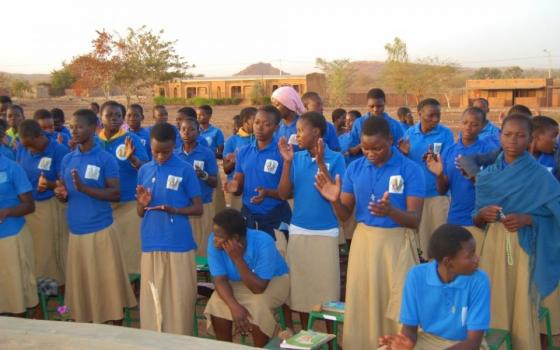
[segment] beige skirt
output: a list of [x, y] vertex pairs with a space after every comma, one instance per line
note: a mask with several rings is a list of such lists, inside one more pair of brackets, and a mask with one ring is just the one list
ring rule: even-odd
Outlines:
[[19, 233], [13, 236], [0, 239], [0, 313], [12, 313], [17, 314], [25, 312], [27, 308], [35, 307], [38, 303], [36, 279], [33, 270], [34, 266], [32, 256], [32, 249], [29, 245], [31, 235], [27, 227], [23, 226]]
[[242, 196], [237, 196], [232, 194], [231, 196], [230, 194], [230, 208], [240, 211], [242, 207]]
[[214, 207], [213, 203], [208, 203], [203, 205], [203, 214], [200, 216], [189, 216], [189, 221], [191, 225], [194, 239], [197, 245], [196, 254], [200, 256], [206, 257], [207, 255], [208, 238], [210, 234], [213, 230], [213, 219], [215, 214]]
[[[416, 350], [439, 350], [446, 349], [458, 343], [457, 341], [453, 341], [444, 339], [440, 337], [422, 331], [418, 331], [417, 341], [413, 349]], [[484, 339], [479, 349], [484, 350], [489, 349]], [[385, 346], [378, 348], [378, 350], [385, 350], [388, 348]]]
[[[195, 256], [195, 250], [183, 253], [167, 252], [142, 252], [141, 265], [140, 316], [140, 329], [157, 331], [161, 328], [161, 332], [185, 335], [192, 335], [193, 321], [197, 291]], [[155, 299], [159, 301], [161, 314], [160, 324], [158, 324]], [[157, 288], [157, 297], [152, 292], [150, 281]]]
[[[507, 231], [502, 223], [492, 223], [488, 227], [481, 254], [480, 268], [488, 274], [491, 282], [491, 327], [511, 331], [514, 349], [540, 349], [539, 326], [536, 304], [532, 302], [529, 293], [529, 257], [519, 244], [517, 232], [512, 233]], [[506, 248], [509, 244], [511, 248], [511, 259], [507, 258]]]
[[221, 171], [219, 171], [217, 177], [217, 185], [213, 192], [212, 202], [214, 207], [215, 213], [217, 213], [221, 211], [226, 208], [226, 206], [225, 195], [222, 189], [222, 186]]
[[60, 260], [63, 267], [64, 275], [64, 280], [66, 275], [66, 265], [68, 249], [69, 231], [66, 214], [67, 203], [63, 203], [57, 200], [55, 201], [57, 208], [57, 214], [59, 219], [60, 237], [59, 243], [60, 245], [59, 250], [60, 248]]
[[429, 240], [436, 229], [447, 222], [447, 218], [450, 202], [449, 197], [445, 196], [434, 196], [436, 197], [424, 198], [421, 221], [418, 230], [420, 248], [422, 252], [422, 256], [426, 259], [428, 258], [428, 248]]
[[[277, 324], [274, 315], [275, 309], [284, 304], [288, 298], [290, 287], [290, 280], [288, 274], [271, 279], [265, 291], [261, 294], [254, 294], [241, 282], [229, 282], [232, 288], [234, 296], [238, 303], [245, 307], [249, 312], [252, 318], [250, 322], [258, 328], [269, 337], [273, 337]], [[231, 312], [229, 308], [219, 295], [216, 290], [209, 300], [204, 312], [207, 320], [207, 329], [210, 334], [214, 334], [211, 322], [211, 316], [212, 316], [232, 321]]]
[[127, 273], [138, 273], [140, 270], [140, 260], [141, 250], [140, 235], [141, 219], [137, 213], [137, 201], [130, 201], [128, 202], [121, 202], [113, 204], [113, 208], [114, 226], [117, 233], [117, 236], [124, 260]]
[[[554, 336], [560, 334], [560, 289], [558, 288], [548, 296], [542, 300], [542, 306], [547, 308], [549, 310], [551, 321], [551, 332]], [[546, 334], [547, 330], [545, 321], [544, 319], [540, 321], [540, 334]]]
[[70, 310], [73, 319], [78, 322], [86, 322], [101, 323], [112, 320], [119, 320], [123, 318], [123, 307], [135, 307], [137, 303], [129, 283], [117, 237], [117, 233], [113, 225], [94, 233], [78, 235], [70, 233], [66, 274], [66, 290], [65, 301]]
[[58, 210], [57, 199], [54, 197], [44, 201], [35, 201], [35, 212], [25, 216], [26, 222], [32, 237], [34, 250], [35, 270], [36, 277], [47, 277], [55, 280], [64, 285], [64, 264], [62, 251], [62, 247], [68, 246], [62, 242], [68, 235], [63, 233], [60, 224], [60, 216]]
[[339, 236], [341, 236], [347, 240], [351, 240], [352, 238], [357, 225], [355, 209], [354, 210], [352, 214], [349, 219], [344, 222], [341, 221], [342, 234]]
[[482, 249], [483, 244], [485, 235], [485, 231], [475, 226], [462, 226], [471, 233], [475, 241], [476, 245], [476, 249], [475, 251], [478, 256], [480, 256]]
[[291, 309], [295, 311], [308, 313], [324, 302], [336, 300], [340, 300], [340, 268], [338, 244], [338, 238], [325, 236], [292, 234], [289, 237], [287, 249], [287, 260], [290, 270], [290, 295], [289, 304]]
[[398, 320], [405, 278], [409, 270], [418, 263], [418, 258], [416, 244], [412, 231], [404, 228], [383, 228], [369, 226], [359, 223], [354, 234], [349, 256], [346, 290], [346, 306], [343, 343], [345, 349], [374, 349], [378, 347], [378, 339], [381, 335], [398, 333], [399, 329]]

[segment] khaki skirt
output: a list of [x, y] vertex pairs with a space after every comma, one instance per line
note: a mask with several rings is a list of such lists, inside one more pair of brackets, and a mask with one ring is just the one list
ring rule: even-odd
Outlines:
[[60, 258], [64, 273], [64, 280], [66, 275], [66, 265], [68, 249], [69, 234], [69, 230], [67, 220], [66, 211], [67, 207], [67, 203], [63, 203], [57, 200], [56, 201], [57, 213], [59, 220], [58, 222], [60, 230], [60, 238], [59, 242], [60, 246], [59, 248], [60, 252]]
[[[548, 296], [542, 300], [542, 306], [548, 309], [550, 314], [551, 322], [551, 331], [554, 336], [560, 334], [560, 289], [558, 288]], [[540, 321], [540, 334], [546, 334], [547, 330], [545, 321], [544, 319]]]
[[429, 240], [436, 229], [447, 222], [447, 218], [450, 202], [449, 197], [445, 196], [434, 196], [436, 197], [424, 198], [421, 221], [418, 230], [420, 248], [422, 251], [422, 255], [426, 260], [428, 256], [428, 248]]
[[32, 257], [31, 235], [27, 227], [23, 226], [19, 233], [13, 236], [0, 239], [0, 313], [12, 313], [17, 314], [25, 312], [27, 308], [35, 307], [38, 303], [36, 280], [35, 276], [33, 272], [34, 265]]
[[225, 194], [224, 193], [222, 187], [221, 171], [218, 171], [217, 178], [217, 185], [213, 192], [212, 202], [214, 207], [215, 212], [217, 213], [221, 211], [226, 208]]
[[138, 273], [140, 270], [140, 260], [141, 250], [140, 235], [141, 219], [137, 213], [137, 201], [130, 201], [128, 202], [120, 202], [113, 205], [114, 226], [117, 233], [117, 236], [124, 260], [127, 273]]
[[242, 203], [242, 196], [237, 196], [232, 194], [230, 197], [230, 208], [235, 209], [239, 211], [241, 210], [243, 204]]
[[291, 309], [295, 311], [308, 313], [313, 310], [316, 306], [328, 301], [340, 300], [340, 268], [338, 242], [338, 237], [333, 237], [312, 235], [290, 234], [287, 247], [287, 260], [290, 270], [290, 295], [289, 304]]
[[[536, 304], [532, 302], [529, 293], [529, 257], [519, 244], [517, 232], [512, 233], [507, 231], [502, 223], [492, 223], [488, 227], [481, 253], [480, 268], [488, 274], [491, 282], [491, 327], [511, 331], [514, 349], [540, 349], [539, 326]], [[511, 247], [511, 258], [506, 253], [506, 246]]]
[[476, 249], [475, 251], [478, 256], [480, 256], [482, 249], [483, 244], [485, 235], [485, 231], [475, 226], [462, 226], [471, 233], [475, 241], [476, 245]]
[[55, 280], [64, 285], [65, 275], [62, 248], [68, 245], [61, 242], [68, 237], [67, 231], [64, 235], [60, 222], [59, 208], [57, 204], [57, 199], [54, 197], [44, 201], [35, 201], [35, 211], [29, 215], [25, 216], [26, 222], [32, 237], [34, 250], [35, 270], [36, 277], [47, 277]]
[[[418, 334], [417, 341], [413, 349], [416, 350], [439, 350], [446, 349], [458, 343], [458, 341], [453, 341], [444, 339], [440, 337], [421, 331], [419, 331]], [[479, 349], [484, 350], [489, 349], [484, 339]], [[378, 350], [384, 350], [388, 348], [385, 346], [378, 348]]]
[[346, 306], [343, 343], [344, 349], [376, 349], [378, 345], [378, 339], [381, 335], [398, 333], [399, 329], [398, 320], [405, 278], [409, 270], [418, 263], [418, 258], [416, 244], [412, 231], [404, 228], [386, 228], [374, 227], [359, 223], [354, 234], [349, 256], [346, 291]]
[[[234, 296], [238, 303], [245, 307], [252, 316], [251, 323], [256, 326], [265, 334], [269, 337], [273, 337], [277, 324], [274, 315], [275, 309], [284, 304], [288, 298], [290, 287], [290, 280], [288, 274], [271, 279], [265, 291], [261, 294], [254, 294], [241, 282], [229, 282], [232, 288]], [[209, 300], [204, 312], [207, 320], [207, 329], [210, 334], [214, 334], [211, 321], [212, 316], [232, 321], [231, 312], [229, 308], [219, 295], [216, 290]]]
[[101, 323], [112, 320], [119, 320], [123, 318], [123, 307], [135, 307], [137, 303], [129, 283], [117, 237], [117, 233], [113, 225], [94, 233], [78, 235], [71, 233], [69, 239], [66, 278], [66, 284], [65, 301], [70, 310], [72, 318], [78, 322], [86, 322]]
[[[141, 263], [140, 317], [140, 325], [141, 329], [185, 335], [192, 335], [197, 288], [195, 257], [195, 250], [183, 253], [169, 252], [142, 252]], [[150, 285], [151, 281], [157, 289], [157, 295], [153, 294]], [[155, 300], [157, 300], [160, 306], [159, 321]]]
[[200, 216], [189, 216], [189, 221], [191, 225], [194, 239], [197, 245], [196, 254], [200, 256], [206, 257], [207, 255], [208, 238], [210, 234], [213, 230], [213, 219], [215, 215], [214, 207], [213, 203], [208, 203], [203, 205], [203, 214]]
[[354, 232], [356, 228], [357, 224], [355, 213], [355, 208], [351, 216], [344, 222], [340, 221], [342, 230], [340, 235], [343, 239], [350, 240], [352, 239]]

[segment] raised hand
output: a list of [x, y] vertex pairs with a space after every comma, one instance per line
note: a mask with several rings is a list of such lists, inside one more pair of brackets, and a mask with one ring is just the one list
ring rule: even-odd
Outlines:
[[292, 161], [294, 156], [293, 146], [289, 144], [287, 142], [285, 137], [281, 137], [278, 143], [278, 147], [282, 157], [284, 161], [289, 162], [287, 161]]
[[223, 188], [224, 192], [229, 193], [237, 193], [239, 190], [239, 182], [236, 180], [230, 180], [232, 181], [228, 181], [223, 184]]
[[257, 187], [255, 190], [256, 193], [257, 191], [257, 195], [251, 197], [250, 202], [253, 204], [257, 204], [257, 205], [262, 203], [266, 195], [266, 191], [265, 189], [261, 187]]
[[389, 192], [384, 192], [382, 199], [376, 202], [370, 202], [368, 206], [369, 209], [372, 214], [378, 216], [385, 216], [389, 215], [393, 208], [390, 202], [389, 196]]
[[336, 202], [340, 196], [341, 190], [341, 182], [339, 173], [336, 175], [334, 183], [330, 180], [328, 176], [321, 171], [319, 171], [315, 177], [315, 181], [314, 186], [324, 198], [330, 202]]
[[400, 139], [398, 142], [398, 147], [402, 154], [403, 153], [404, 155], [408, 155], [410, 151], [410, 140], [408, 139]]
[[48, 190], [48, 182], [44, 174], [44, 172], [41, 172], [38, 180], [37, 191], [40, 192], [44, 192]]
[[532, 219], [530, 215], [524, 214], [518, 214], [512, 213], [514, 214], [509, 214], [505, 216], [506, 217], [500, 220], [500, 221], [505, 227], [509, 232], [516, 232], [521, 228], [532, 224]]
[[64, 140], [63, 135], [62, 137], [62, 133], [58, 133], [57, 136], [57, 138], [56, 139], [58, 144], [63, 144]]
[[135, 151], [135, 147], [130, 136], [127, 136], [125, 139], [125, 155], [126, 159], [130, 159], [134, 153]]
[[150, 189], [146, 189], [144, 186], [140, 185], [136, 187], [136, 197], [138, 202], [141, 206], [145, 208], [148, 207], [152, 199], [152, 194]]
[[229, 161], [227, 162], [235, 163], [236, 159], [236, 154], [237, 153], [233, 152], [229, 154], [224, 157], [224, 160]]
[[71, 172], [71, 174], [74, 186], [75, 187], [77, 191], [81, 192], [84, 186], [79, 177], [77, 169], [72, 169]]
[[437, 176], [440, 176], [443, 172], [443, 164], [441, 160], [441, 157], [433, 153], [428, 153], [425, 161], [427, 167], [430, 172]]
[[316, 161], [318, 166], [322, 166], [325, 165], [324, 162], [324, 155], [325, 149], [324, 142], [322, 138], [320, 138], [317, 140], [316, 151]]
[[55, 187], [53, 191], [57, 199], [62, 200], [66, 200], [68, 196], [67, 188], [65, 186], [61, 181], [57, 180], [56, 179]]

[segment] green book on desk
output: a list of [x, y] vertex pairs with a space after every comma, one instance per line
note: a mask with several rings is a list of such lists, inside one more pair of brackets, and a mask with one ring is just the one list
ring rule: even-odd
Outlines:
[[311, 349], [315, 349], [335, 338], [335, 335], [317, 332], [309, 330], [303, 330], [286, 340], [283, 341], [280, 345], [281, 348], [288, 349], [299, 349], [304, 350]]

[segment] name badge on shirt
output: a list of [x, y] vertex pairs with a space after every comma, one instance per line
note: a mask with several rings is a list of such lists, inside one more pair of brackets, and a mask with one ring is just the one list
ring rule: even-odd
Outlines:
[[177, 191], [183, 179], [181, 178], [183, 177], [172, 176], [174, 175], [168, 175], [166, 187], [168, 189]]
[[389, 193], [402, 194], [404, 190], [404, 181], [401, 175], [394, 175], [390, 177], [389, 182]]
[[264, 171], [271, 174], [275, 174], [277, 170], [278, 166], [278, 161], [271, 159], [267, 159], [264, 166]]
[[551, 174], [553, 171], [553, 167], [546, 167], [546, 168]]
[[211, 136], [207, 136], [206, 138], [205, 136], [206, 143], [207, 141], [208, 146], [211, 146], [212, 144], [212, 138]]
[[38, 169], [46, 171], [50, 171], [51, 170], [52, 158], [48, 157], [42, 157], [39, 162], [38, 165]]
[[193, 165], [194, 169], [196, 170], [197, 168], [201, 170], [205, 170], [204, 169], [205, 162], [200, 160], [194, 160]]
[[5, 183], [8, 181], [8, 177], [6, 172], [0, 172], [0, 184]]
[[140, 139], [141, 144], [144, 146], [146, 146], [146, 140], [144, 139]]
[[433, 150], [434, 154], [439, 155], [441, 152], [442, 147], [442, 143], [434, 143], [433, 146]]
[[297, 145], [297, 139], [296, 134], [292, 134], [292, 136], [291, 134], [288, 140], [288, 144], [293, 145]]
[[117, 158], [122, 161], [126, 160], [126, 153], [125, 144], [120, 144], [116, 149], [115, 153]]
[[87, 165], [85, 175], [85, 179], [98, 180], [100, 175], [100, 168], [94, 165]]

